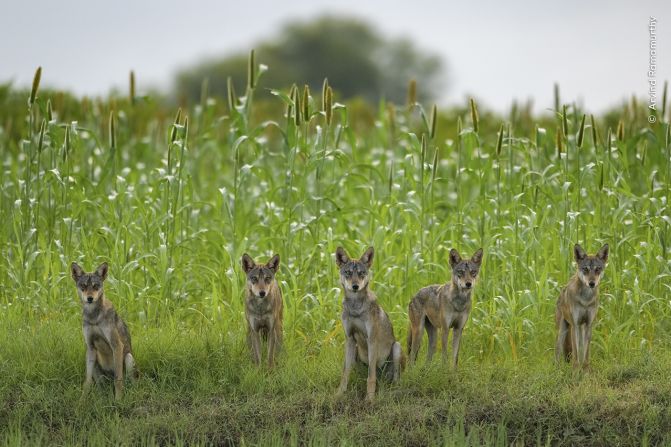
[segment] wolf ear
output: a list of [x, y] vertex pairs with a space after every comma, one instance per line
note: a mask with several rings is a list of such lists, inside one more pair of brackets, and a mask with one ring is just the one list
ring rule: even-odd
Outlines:
[[280, 262], [280, 258], [279, 254], [275, 254], [267, 263], [267, 267], [273, 271], [275, 274], [278, 270]]
[[246, 253], [244, 253], [241, 262], [244, 273], [248, 273], [256, 266], [254, 260]]
[[608, 244], [604, 244], [597, 254], [596, 256], [600, 259], [605, 263], [608, 261], [609, 250], [609, 246]]
[[483, 255], [483, 250], [484, 249], [480, 248], [474, 254], [470, 260], [476, 264], [480, 265], [482, 261]]
[[452, 268], [462, 261], [462, 259], [460, 255], [457, 250], [453, 248], [453, 249], [450, 250], [449, 257], [449, 261], [450, 265]]
[[105, 261], [96, 269], [95, 273], [104, 281], [106, 279], [108, 272], [108, 265]]
[[587, 257], [587, 255], [583, 248], [578, 244], [575, 244], [574, 249], [574, 258], [576, 262], [579, 262]]
[[73, 262], [71, 265], [71, 273], [72, 277], [75, 282], [82, 276], [86, 273], [83, 270], [77, 263]]
[[362, 262], [369, 268], [372, 266], [374, 254], [374, 248], [371, 246], [372, 247], [368, 247], [368, 248], [361, 257], [360, 260]]
[[344, 248], [339, 246], [340, 247], [337, 247], [335, 255], [336, 261], [337, 266], [340, 267], [350, 261], [350, 259], [346, 252]]

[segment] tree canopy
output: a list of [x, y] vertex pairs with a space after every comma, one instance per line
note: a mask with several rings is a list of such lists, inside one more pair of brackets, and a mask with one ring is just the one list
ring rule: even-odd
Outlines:
[[[313, 89], [320, 89], [324, 79], [328, 77], [330, 85], [345, 98], [360, 96], [370, 100], [377, 100], [383, 97], [396, 103], [405, 101], [408, 81], [415, 78], [419, 86], [418, 95], [420, 100], [428, 100], [437, 95], [443, 75], [443, 65], [437, 56], [418, 49], [410, 40], [403, 38], [392, 39], [386, 38], [368, 24], [360, 20], [340, 17], [325, 16], [312, 21], [291, 23], [282, 28], [277, 37], [255, 44], [257, 61], [268, 66], [269, 70], [261, 77], [260, 88], [285, 88], [295, 84], [307, 84]], [[228, 76], [232, 78], [236, 89], [242, 89], [246, 81], [248, 51], [219, 58], [213, 58], [179, 72], [176, 77], [177, 89], [181, 95], [194, 100], [200, 98], [203, 80], [208, 79], [209, 94], [225, 96]]]

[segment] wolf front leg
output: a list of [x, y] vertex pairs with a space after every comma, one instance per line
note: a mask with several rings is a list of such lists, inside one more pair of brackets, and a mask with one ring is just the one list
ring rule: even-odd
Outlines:
[[566, 358], [567, 353], [565, 351], [566, 337], [569, 337], [569, 332], [570, 328], [567, 322], [562, 318], [561, 318], [558, 325], [558, 331], [555, 349], [555, 359], [557, 364], [561, 364], [562, 360]]
[[261, 359], [261, 344], [259, 332], [253, 330], [251, 326], [248, 329], [248, 342], [251, 352], [253, 361], [256, 365], [260, 365]]
[[438, 330], [431, 323], [427, 321], [425, 324], [425, 330], [427, 334], [428, 341], [427, 346], [427, 354], [426, 363], [430, 363], [436, 350], [437, 342], [437, 334]]
[[583, 357], [582, 351], [584, 348], [582, 345], [582, 336], [581, 332], [580, 325], [574, 322], [571, 326], [572, 355], [573, 364], [574, 368], [578, 368], [581, 365]]
[[347, 388], [348, 382], [352, 367], [354, 363], [356, 356], [356, 342], [353, 336], [347, 336], [345, 344], [345, 355], [343, 371], [341, 381], [336, 393], [336, 397], [342, 396], [345, 392]]
[[460, 346], [460, 342], [463, 330], [463, 326], [453, 329], [452, 350], [452, 368], [455, 369], [457, 368], [458, 358]]
[[[446, 364], [448, 359], [448, 340], [450, 328], [448, 324], [444, 323], [441, 329], [441, 340], [442, 350], [441, 355], [443, 364]], [[453, 333], [453, 340], [454, 338], [454, 331]]]
[[267, 362], [268, 360], [268, 367], [271, 368], [274, 366], [274, 359], [276, 347], [276, 339], [277, 335], [274, 327], [269, 330], [268, 343], [267, 353], [268, 357]]
[[589, 368], [589, 363], [590, 345], [592, 334], [592, 324], [588, 323], [583, 326], [583, 348], [582, 367], [586, 369]]
[[377, 361], [378, 355], [376, 347], [370, 342], [371, 338], [369, 336], [368, 357], [368, 370], [367, 387], [367, 391], [366, 400], [370, 402], [374, 401], [375, 395], [376, 386], [377, 370]]
[[115, 399], [120, 400], [123, 396], [123, 382], [124, 378], [123, 374], [124, 362], [124, 345], [119, 338], [118, 334], [114, 334], [111, 343], [113, 355], [114, 377]]
[[592, 336], [592, 330], [596, 317], [597, 311], [596, 307], [589, 311], [589, 316], [588, 321], [585, 325], [585, 334], [584, 349], [583, 368], [589, 368], [590, 358], [590, 348]]
[[93, 376], [95, 367], [96, 357], [96, 352], [94, 348], [90, 346], [87, 346], [86, 357], [86, 371], [85, 382], [84, 382], [82, 395], [86, 394], [90, 388], [90, 387], [93, 382]]

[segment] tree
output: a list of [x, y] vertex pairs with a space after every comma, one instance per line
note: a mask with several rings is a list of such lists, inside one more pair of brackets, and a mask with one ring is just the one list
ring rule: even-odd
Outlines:
[[[443, 65], [438, 57], [419, 50], [409, 39], [386, 39], [365, 22], [348, 18], [325, 16], [311, 22], [292, 23], [284, 27], [276, 38], [256, 45], [257, 61], [268, 66], [269, 70], [261, 78], [260, 88], [287, 88], [294, 83], [298, 85], [307, 84], [314, 90], [320, 89], [324, 78], [345, 98], [360, 96], [370, 100], [377, 100], [382, 97], [398, 103], [405, 102], [407, 85], [410, 79], [416, 79], [420, 88], [418, 93], [421, 100], [431, 99], [439, 91]], [[226, 96], [226, 79], [231, 76], [238, 91], [242, 91], [245, 84], [247, 65], [247, 52], [207, 61], [177, 73], [177, 88], [180, 93], [193, 100], [200, 98], [202, 82], [207, 78], [210, 95]]]

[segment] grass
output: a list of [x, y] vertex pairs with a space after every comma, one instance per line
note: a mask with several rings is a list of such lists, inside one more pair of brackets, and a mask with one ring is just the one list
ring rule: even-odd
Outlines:
[[42, 353], [31, 362], [3, 363], [2, 419], [9, 421], [4, 440], [10, 444], [30, 442], [55, 444], [81, 444], [88, 441], [130, 444], [143, 443], [285, 444], [289, 442], [328, 444], [336, 442], [402, 445], [508, 443], [530, 445], [590, 443], [603, 445], [632, 444], [644, 439], [654, 444], [669, 442], [671, 387], [666, 379], [671, 357], [667, 352], [660, 358], [640, 353], [623, 364], [596, 359], [593, 372], [585, 375], [563, 368], [536, 359], [483, 361], [469, 348], [459, 372], [452, 372], [437, 362], [409, 370], [399, 385], [382, 384], [376, 404], [364, 404], [366, 368], [356, 370], [352, 388], [344, 400], [337, 400], [332, 396], [339, 377], [342, 352], [337, 346], [318, 351], [293, 342], [274, 374], [251, 366], [240, 335], [211, 328], [136, 328], [136, 352], [143, 375], [140, 382], [129, 385], [123, 402], [114, 403], [110, 383], [99, 387], [86, 402], [80, 402], [83, 357], [77, 328], [79, 320], [74, 316], [65, 319], [40, 322], [29, 335], [25, 328], [9, 328], [22, 336], [6, 352], [7, 358], [20, 359], [29, 351]]
[[[254, 64], [244, 97], [208, 98], [205, 88], [202, 102], [176, 111], [140, 95], [134, 74], [130, 95], [94, 100], [39, 90], [39, 79], [30, 92], [0, 87], [0, 154], [2, 161], [0, 244], [0, 375], [0, 439], [7, 444], [149, 443], [280, 444], [609, 445], [669, 442], [671, 388], [664, 373], [671, 367], [669, 285], [669, 185], [671, 166], [668, 125], [662, 116], [652, 128], [642, 107], [629, 103], [600, 117], [564, 102], [555, 115], [533, 116], [516, 105], [508, 116], [497, 116], [471, 102], [462, 108], [428, 112], [411, 98], [408, 105], [380, 104], [378, 110], [356, 101], [343, 105], [326, 81], [324, 92], [276, 91], [276, 103], [254, 103], [255, 80], [265, 71]], [[405, 346], [407, 302], [420, 286], [449, 280], [448, 251], [455, 246], [466, 256], [482, 245], [485, 257], [457, 373], [436, 364], [407, 370], [398, 386], [382, 383], [376, 404], [364, 405], [365, 371], [359, 370], [344, 401], [333, 400], [342, 364], [341, 294], [332, 253], [341, 243], [353, 256], [374, 245], [373, 287]], [[112, 266], [105, 290], [130, 327], [143, 380], [129, 385], [125, 400], [114, 404], [110, 388], [101, 387], [87, 402], [78, 402], [85, 368], [79, 309], [67, 266], [74, 260], [90, 270], [105, 259]], [[555, 299], [572, 273], [571, 249], [579, 241], [591, 254], [605, 241], [612, 247], [592, 346], [593, 370], [583, 375], [553, 364]], [[280, 279], [285, 299], [285, 352], [273, 373], [252, 366], [244, 346], [243, 297], [244, 280], [239, 263], [243, 251], [259, 258], [281, 253]]]

